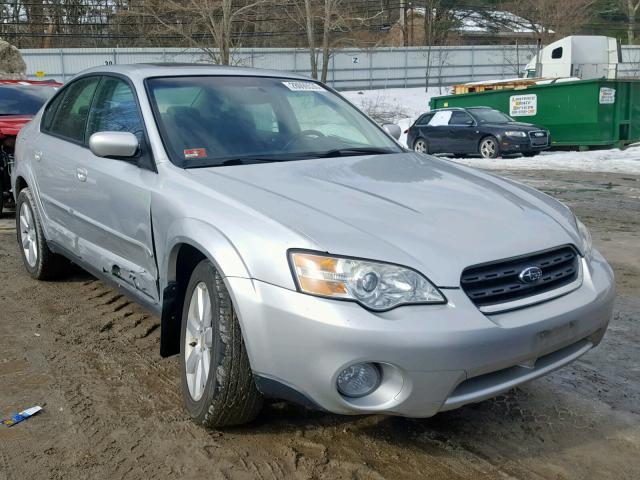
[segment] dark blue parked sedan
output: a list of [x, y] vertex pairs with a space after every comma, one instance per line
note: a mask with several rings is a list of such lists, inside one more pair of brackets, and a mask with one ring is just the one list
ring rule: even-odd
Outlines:
[[487, 107], [471, 107], [469, 108], [451, 108], [435, 110], [421, 115], [407, 131], [407, 146], [421, 153], [447, 153], [459, 156], [478, 154], [485, 158], [495, 158], [503, 155], [520, 154], [527, 156], [533, 156], [550, 147], [550, 134], [546, 128], [533, 124], [518, 122], [500, 111]]

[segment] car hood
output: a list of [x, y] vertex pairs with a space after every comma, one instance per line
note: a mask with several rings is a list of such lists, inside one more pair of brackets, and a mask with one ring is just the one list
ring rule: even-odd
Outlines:
[[228, 197], [229, 201], [250, 208], [259, 215], [284, 225], [307, 240], [312, 239], [313, 248], [335, 254], [354, 256], [408, 265], [421, 271], [439, 286], [459, 286], [461, 270], [470, 265], [524, 254], [570, 243], [580, 245], [572, 214], [565, 206], [547, 196], [528, 187], [444, 160], [412, 153], [308, 160], [293, 162], [209, 168], [188, 171], [194, 180]]
[[30, 121], [34, 117], [30, 115], [6, 115], [4, 116], [0, 116], [0, 136], [6, 137], [7, 136], [16, 136], [22, 127]]

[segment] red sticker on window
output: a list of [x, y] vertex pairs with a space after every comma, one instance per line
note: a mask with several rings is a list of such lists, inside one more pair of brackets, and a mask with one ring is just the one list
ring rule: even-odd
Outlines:
[[204, 148], [197, 148], [193, 149], [184, 149], [184, 157], [187, 158], [206, 158], [207, 156], [206, 149]]

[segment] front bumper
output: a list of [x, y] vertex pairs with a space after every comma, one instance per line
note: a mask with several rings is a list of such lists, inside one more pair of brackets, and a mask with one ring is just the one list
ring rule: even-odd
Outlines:
[[500, 144], [501, 153], [505, 154], [526, 153], [530, 153], [543, 151], [549, 149], [551, 140], [550, 136], [547, 137], [547, 143], [544, 145], [533, 145], [529, 138], [523, 138], [502, 136], [499, 140]]
[[[599, 343], [611, 317], [615, 292], [612, 271], [602, 256], [594, 250], [594, 257], [585, 272], [582, 286], [575, 291], [550, 301], [518, 310], [489, 316], [482, 314], [459, 288], [443, 290], [449, 301], [446, 305], [400, 307], [385, 313], [373, 313], [356, 304], [313, 297], [258, 281], [238, 278], [226, 278], [242, 327], [251, 365], [256, 375], [279, 383], [297, 392], [325, 410], [341, 414], [382, 413], [415, 417], [428, 417], [436, 413], [485, 399], [567, 364]], [[380, 363], [383, 371], [382, 383], [374, 393], [360, 399], [347, 399], [338, 393], [335, 386], [337, 374], [348, 365], [363, 361]]]

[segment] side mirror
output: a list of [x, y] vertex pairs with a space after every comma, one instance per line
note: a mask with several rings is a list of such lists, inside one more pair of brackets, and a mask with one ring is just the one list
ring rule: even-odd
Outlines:
[[398, 125], [394, 124], [386, 123], [388, 124], [383, 124], [382, 128], [389, 134], [397, 140], [399, 139], [402, 133], [401, 129]]
[[139, 147], [139, 143], [137, 137], [133, 134], [129, 132], [123, 132], [108, 131], [104, 132], [99, 132], [92, 134], [89, 140], [89, 148], [93, 154], [99, 157], [110, 157], [129, 158], [135, 156]]
[[464, 123], [468, 126], [474, 126], [475, 124], [476, 123], [472, 120], [468, 120]]

